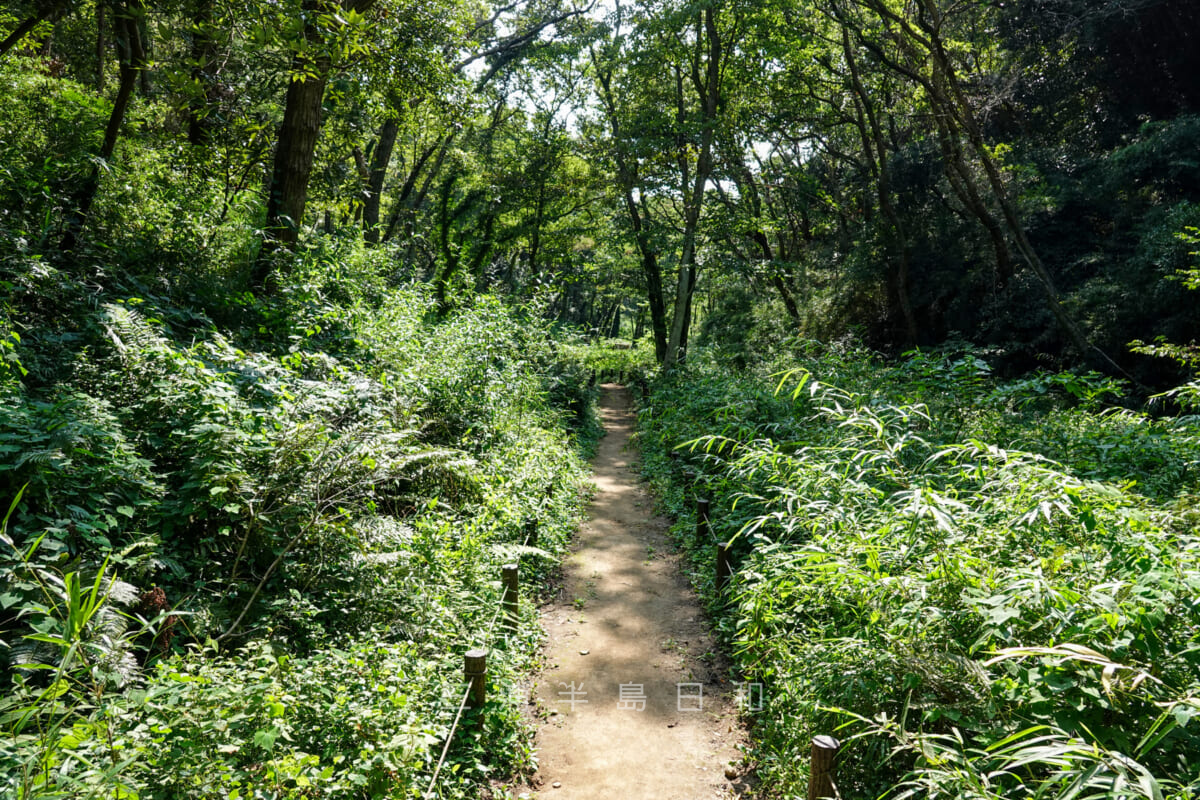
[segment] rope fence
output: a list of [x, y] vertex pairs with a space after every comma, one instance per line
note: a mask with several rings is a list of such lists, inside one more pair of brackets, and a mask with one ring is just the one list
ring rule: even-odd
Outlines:
[[[518, 616], [519, 566], [517, 562], [502, 565], [501, 572], [503, 590], [495, 612], [485, 630], [483, 638], [484, 647], [469, 649], [464, 655], [464, 669], [467, 685], [463, 692], [439, 757], [424, 795], [424, 800], [432, 800], [439, 777], [463, 714], [468, 706], [473, 708], [482, 706], [486, 698], [486, 662], [489, 651], [487, 644], [491, 642], [498, 622], [503, 618], [505, 633], [515, 633], [518, 626]], [[536, 544], [538, 537], [538, 524], [536, 519], [531, 519], [526, 525], [522, 549], [529, 547], [531, 542]]]
[[[487, 627], [483, 639], [485, 647], [469, 649], [464, 654], [464, 675], [467, 682], [422, 800], [433, 800], [437, 784], [459, 724], [466, 709], [482, 707], [486, 699], [487, 657], [490, 649], [485, 644], [491, 642], [498, 623], [503, 619], [506, 633], [516, 633], [518, 620], [519, 564], [511, 563], [502, 565], [501, 572], [503, 590], [497, 607]], [[811, 742], [809, 779], [807, 800], [822, 800], [839, 796], [836, 781], [836, 763], [842, 744], [833, 736], [815, 736]], [[725, 593], [732, 574], [731, 543], [716, 540], [710, 518], [710, 500], [699, 495], [696, 474], [688, 475], [696, 506], [696, 528], [697, 538], [714, 542], [716, 549], [715, 582], [718, 595]], [[526, 534], [522, 545], [523, 549], [537, 542], [538, 525], [534, 518], [526, 526]]]
[[[732, 557], [733, 547], [732, 542], [719, 539], [711, 523], [711, 501], [701, 493], [703, 476], [697, 470], [683, 463], [678, 451], [672, 450], [670, 454], [673, 463], [678, 467], [682, 466], [686, 498], [690, 494], [695, 504], [695, 534], [697, 540], [711, 542], [715, 550], [714, 583], [718, 598], [724, 596], [731, 580], [733, 569]], [[836, 780], [836, 767], [842, 744], [835, 737], [827, 735], [817, 735], [812, 740], [809, 754], [809, 779], [806, 800], [825, 800], [829, 798], [839, 798]]]

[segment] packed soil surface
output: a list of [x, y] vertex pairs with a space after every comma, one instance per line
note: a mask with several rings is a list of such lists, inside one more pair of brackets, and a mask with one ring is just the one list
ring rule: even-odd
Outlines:
[[548, 637], [545, 666], [531, 693], [532, 712], [540, 722], [536, 743], [540, 769], [529, 788], [537, 797], [561, 800], [706, 800], [738, 796], [746, 787], [735, 766], [744, 734], [738, 719], [734, 685], [728, 682], [702, 609], [679, 570], [678, 559], [666, 537], [669, 521], [652, 513], [652, 501], [638, 480], [635, 451], [629, 445], [634, 426], [631, 394], [619, 385], [604, 385], [599, 408], [606, 432], [593, 463], [596, 491], [590, 515], [564, 565], [564, 579], [556, 602], [543, 609], [543, 624]]

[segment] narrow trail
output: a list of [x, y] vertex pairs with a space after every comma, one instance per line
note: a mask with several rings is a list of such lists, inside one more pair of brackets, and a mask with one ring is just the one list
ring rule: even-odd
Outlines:
[[678, 569], [678, 560], [665, 537], [668, 521], [652, 514], [652, 500], [638, 483], [634, 454], [627, 448], [634, 425], [630, 392], [621, 386], [604, 385], [599, 407], [606, 432], [593, 463], [596, 492], [590, 519], [580, 531], [575, 551], [564, 563], [565, 580], [558, 601], [542, 611], [547, 635], [546, 666], [533, 691], [533, 702], [544, 722], [537, 733], [539, 771], [535, 781], [539, 797], [566, 800], [703, 800], [736, 797], [744, 787], [727, 766], [739, 756], [736, 746], [743, 736], [733, 698], [735, 687], [727, 683], [701, 608]]

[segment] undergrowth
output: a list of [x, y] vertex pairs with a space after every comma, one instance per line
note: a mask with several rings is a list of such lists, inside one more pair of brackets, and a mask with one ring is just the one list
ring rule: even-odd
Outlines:
[[[486, 296], [441, 319], [423, 288], [382, 284], [372, 253], [315, 254], [271, 300], [217, 293], [209, 305], [117, 278], [83, 280], [32, 258], [7, 261], [5, 320], [21, 320], [20, 334], [7, 336], [0, 394], [0, 495], [13, 502], [0, 543], [0, 726], [0, 795], [17, 798], [422, 797], [462, 693], [462, 653], [473, 646], [490, 648], [488, 705], [467, 714], [452, 742], [438, 797], [475, 797], [491, 777], [533, 768], [531, 744], [516, 712], [514, 677], [531, 663], [537, 636], [528, 602], [518, 634], [503, 636], [494, 628], [501, 564], [519, 560], [527, 598], [552, 569], [581, 510], [584, 469], [579, 454], [597, 434], [584, 368], [564, 354], [550, 328], [534, 316]], [[533, 525], [539, 530], [538, 547], [523, 546]]]
[[[639, 418], [645, 470], [667, 506], [680, 517], [674, 533], [689, 555], [693, 580], [704, 594], [745, 680], [763, 682], [768, 703], [752, 718], [756, 743], [751, 753], [767, 798], [803, 795], [810, 738], [831, 732], [844, 739], [837, 780], [842, 797], [1195, 797], [1200, 785], [1200, 540], [1194, 531], [1200, 437], [1195, 419], [1101, 408], [1121, 387], [1094, 374], [1037, 375], [1008, 384], [991, 379], [982, 353], [911, 354], [896, 365], [855, 349], [799, 343], [790, 358], [737, 374], [704, 354], [692, 358], [688, 370], [660, 379]], [[719, 597], [712, 580], [716, 540], [732, 541], [736, 567], [730, 588]], [[713, 539], [698, 540], [691, 505], [697, 493], [711, 497]]]

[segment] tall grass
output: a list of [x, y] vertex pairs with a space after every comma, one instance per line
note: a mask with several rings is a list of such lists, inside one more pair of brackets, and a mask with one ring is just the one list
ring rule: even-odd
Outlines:
[[[802, 792], [810, 736], [837, 731], [848, 741], [839, 772], [842, 797], [1192, 797], [1200, 790], [1200, 698], [1200, 542], [1191, 523], [1196, 430], [1187, 421], [1155, 420], [1129, 412], [1097, 414], [1096, 403], [995, 382], [972, 360], [917, 356], [896, 367], [859, 355], [811, 349], [776, 378], [732, 377], [717, 365], [697, 360], [690, 373], [660, 382], [640, 421], [649, 474], [685, 518], [678, 531], [746, 678], [764, 682], [770, 702], [756, 720], [755, 759], [772, 797]], [[735, 542], [737, 568], [730, 596], [717, 599], [710, 583], [712, 542], [698, 542], [688, 526], [682, 472], [685, 467], [701, 471], [701, 489], [714, 497], [717, 536]], [[1039, 433], [1050, 429], [1064, 434], [1038, 453]], [[671, 465], [670, 452], [683, 453], [684, 465]]]

